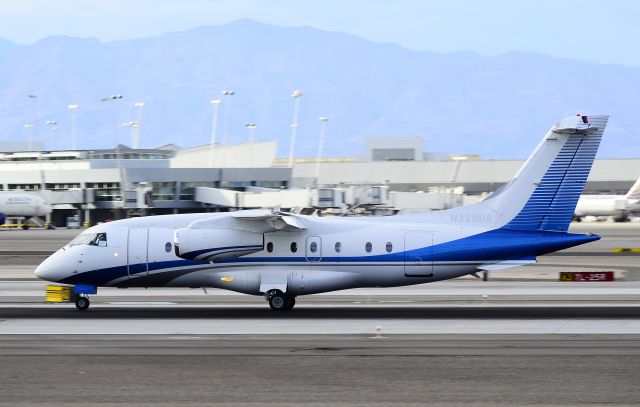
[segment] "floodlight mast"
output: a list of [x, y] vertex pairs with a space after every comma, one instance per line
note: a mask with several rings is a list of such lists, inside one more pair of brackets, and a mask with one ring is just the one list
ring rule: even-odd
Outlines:
[[295, 150], [296, 136], [297, 128], [299, 127], [298, 123], [298, 119], [300, 99], [303, 95], [303, 92], [300, 90], [294, 90], [291, 95], [293, 97], [294, 101], [293, 119], [290, 126], [291, 130], [290, 143], [288, 166], [290, 168], [292, 167], [294, 158]]
[[231, 101], [230, 97], [235, 95], [235, 91], [231, 90], [225, 90], [221, 92], [223, 99], [226, 101], [223, 107], [224, 112], [223, 125], [222, 144], [226, 145], [228, 142], [228, 121], [230, 105], [230, 101]]
[[[116, 144], [116, 154], [117, 166], [120, 177], [120, 191], [122, 203], [121, 211], [123, 211], [126, 206], [126, 189], [127, 185], [126, 172], [123, 168], [121, 160], [122, 158], [121, 143], [119, 142], [118, 131], [117, 116], [114, 104], [110, 103], [110, 107], [115, 140]], [[102, 102], [111, 102], [123, 99], [123, 94], [113, 94], [115, 95], [106, 96], [100, 99]]]
[[51, 132], [50, 137], [50, 144], [49, 148], [52, 152], [54, 150], [55, 134], [57, 130], [57, 121], [53, 120], [48, 120], [44, 123], [50, 128]]
[[244, 126], [248, 129], [249, 135], [249, 141], [248, 139], [249, 147], [249, 157], [250, 167], [253, 167], [253, 147], [255, 131], [257, 126], [255, 123], [248, 123]]
[[321, 162], [323, 150], [324, 141], [326, 132], [326, 126], [328, 121], [328, 117], [323, 116], [318, 119], [321, 123], [321, 127], [319, 139], [318, 143], [318, 147], [315, 172], [316, 186], [319, 185], [320, 162]]
[[209, 154], [209, 158], [208, 167], [213, 169], [215, 146], [217, 133], [218, 115], [219, 106], [222, 100], [219, 99], [215, 99], [210, 101], [213, 107], [212, 122], [211, 134]]
[[142, 122], [142, 113], [145, 106], [145, 102], [137, 102], [133, 104], [137, 111], [135, 123], [138, 125], [132, 127], [132, 148], [137, 149], [139, 148], [140, 137]]
[[28, 151], [32, 151], [33, 134], [35, 126], [36, 125], [32, 123], [28, 123], [24, 125], [24, 128], [28, 129], [28, 138], [27, 149]]
[[80, 105], [75, 104], [71, 104], [67, 106], [71, 116], [71, 150], [77, 150], [77, 111]]

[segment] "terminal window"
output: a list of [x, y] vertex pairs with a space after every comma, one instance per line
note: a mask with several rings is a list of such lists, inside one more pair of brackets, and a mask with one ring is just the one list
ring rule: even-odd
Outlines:
[[152, 197], [153, 200], [162, 201], [171, 201], [175, 199], [176, 187], [176, 182], [153, 182]]
[[11, 190], [40, 190], [40, 184], [8, 184], [8, 189]]
[[118, 201], [122, 200], [120, 188], [120, 183], [86, 183], [86, 188], [94, 188], [95, 200], [98, 201]]
[[49, 190], [65, 190], [77, 188], [80, 188], [80, 183], [47, 183], [46, 185], [46, 189]]

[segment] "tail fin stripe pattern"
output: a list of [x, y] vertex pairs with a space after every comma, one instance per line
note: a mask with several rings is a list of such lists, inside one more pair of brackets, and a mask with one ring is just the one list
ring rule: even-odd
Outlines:
[[566, 231], [571, 220], [577, 202], [585, 184], [601, 140], [602, 135], [608, 116], [597, 116], [591, 124], [599, 129], [588, 135], [570, 135], [567, 140], [529, 199], [521, 210], [504, 228], [519, 230], [545, 230]]

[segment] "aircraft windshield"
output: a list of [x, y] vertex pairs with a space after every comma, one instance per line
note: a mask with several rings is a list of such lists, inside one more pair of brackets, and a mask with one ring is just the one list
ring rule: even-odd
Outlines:
[[69, 243], [69, 246], [80, 245], [85, 244], [94, 246], [107, 247], [107, 237], [106, 233], [81, 233]]

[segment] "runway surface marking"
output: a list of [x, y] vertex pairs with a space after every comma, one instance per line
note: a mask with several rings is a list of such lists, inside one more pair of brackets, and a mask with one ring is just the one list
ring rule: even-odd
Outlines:
[[375, 334], [379, 325], [382, 334], [625, 334], [640, 334], [640, 305], [604, 305], [591, 303], [582, 305], [513, 305], [497, 304], [475, 305], [410, 305], [406, 304], [348, 305], [331, 305], [309, 304], [287, 313], [276, 313], [257, 305], [195, 307], [191, 306], [147, 305], [125, 306], [98, 305], [86, 312], [77, 311], [69, 305], [12, 306], [3, 308], [0, 324], [0, 334], [159, 334], [172, 335], [237, 334]]

